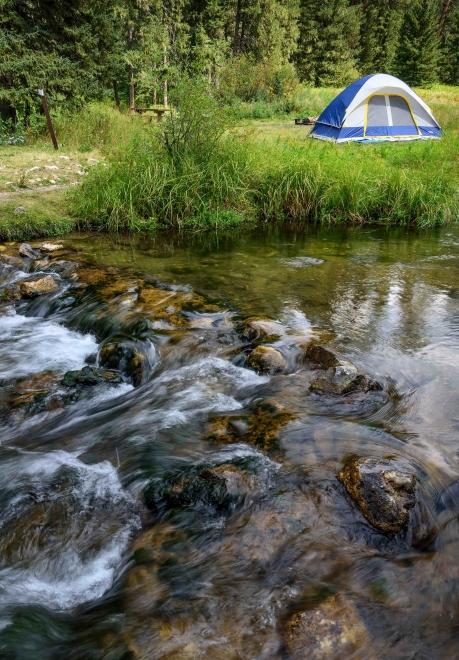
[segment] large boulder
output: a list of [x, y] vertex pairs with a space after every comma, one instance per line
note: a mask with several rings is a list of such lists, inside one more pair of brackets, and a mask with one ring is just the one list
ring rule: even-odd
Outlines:
[[316, 607], [294, 613], [287, 621], [283, 629], [283, 640], [291, 660], [335, 660], [339, 658], [358, 658], [369, 657], [369, 636], [366, 628], [354, 604], [348, 599], [339, 595], [333, 595]]
[[247, 365], [259, 373], [271, 373], [269, 374], [279, 373], [285, 370], [288, 363], [280, 351], [273, 347], [261, 345], [252, 350], [247, 357]]
[[19, 289], [22, 296], [26, 298], [32, 298], [47, 294], [55, 293], [59, 287], [55, 278], [50, 275], [46, 275], [41, 277], [36, 277], [21, 281], [19, 285]]
[[404, 530], [408, 525], [410, 517], [410, 510], [416, 505], [416, 476], [410, 468], [395, 459], [365, 458], [354, 457], [343, 467], [338, 476], [350, 496], [356, 503], [364, 516], [373, 527], [387, 534], [395, 534]]

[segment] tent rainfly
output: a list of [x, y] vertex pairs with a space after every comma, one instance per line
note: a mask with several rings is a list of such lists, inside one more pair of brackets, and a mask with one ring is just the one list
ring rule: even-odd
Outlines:
[[440, 127], [426, 103], [405, 83], [396, 77], [385, 74], [372, 74], [355, 81], [344, 90], [326, 107], [317, 120], [311, 133], [314, 138], [339, 142], [357, 141], [362, 142], [399, 141], [440, 138], [442, 133]]

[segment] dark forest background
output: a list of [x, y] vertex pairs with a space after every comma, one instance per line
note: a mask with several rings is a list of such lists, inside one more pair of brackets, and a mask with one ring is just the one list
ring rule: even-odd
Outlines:
[[289, 93], [300, 81], [311, 86], [341, 86], [362, 75], [373, 72], [388, 72], [399, 76], [412, 85], [427, 86], [437, 82], [459, 85], [459, 0], [163, 0], [0, 0], [0, 104], [2, 115], [27, 120], [37, 102], [36, 89], [44, 86], [53, 104], [70, 109], [80, 107], [89, 100], [111, 97], [116, 103], [132, 107], [166, 103], [177, 78], [185, 76], [204, 76], [225, 102], [268, 99]]

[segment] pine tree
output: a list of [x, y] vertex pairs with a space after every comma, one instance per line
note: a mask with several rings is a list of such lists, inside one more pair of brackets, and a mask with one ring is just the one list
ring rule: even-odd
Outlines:
[[411, 85], [430, 85], [438, 80], [440, 48], [438, 29], [438, 3], [434, 0], [412, 0], [405, 11], [401, 32], [401, 36], [397, 61], [397, 71], [401, 78]]
[[319, 3], [314, 0], [301, 0], [300, 6], [299, 33], [298, 47], [295, 59], [300, 77], [304, 81], [313, 85], [336, 85], [345, 84], [358, 77], [357, 64], [357, 57], [359, 45], [360, 15], [360, 9], [357, 5], [353, 5], [347, 0], [323, 0]]
[[441, 79], [445, 82], [454, 85], [459, 85], [459, 1], [455, 6], [445, 19], [443, 30], [443, 38], [441, 60]]
[[400, 38], [400, 33], [403, 17], [403, 0], [381, 0], [376, 3], [371, 0], [364, 0], [362, 7], [362, 21], [360, 47], [360, 69], [363, 74], [379, 73], [393, 73], [395, 69], [397, 51]]

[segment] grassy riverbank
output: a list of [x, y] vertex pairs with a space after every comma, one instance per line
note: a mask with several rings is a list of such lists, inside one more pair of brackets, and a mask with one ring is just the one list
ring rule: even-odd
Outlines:
[[[35, 198], [36, 208], [20, 196], [5, 203], [0, 197], [0, 237], [7, 238], [34, 235], [39, 225], [49, 234], [67, 230], [71, 218], [80, 226], [104, 231], [145, 230], [168, 227], [200, 229], [237, 226], [246, 222], [271, 222], [372, 223], [433, 226], [453, 221], [459, 217], [459, 88], [440, 87], [421, 91], [445, 131], [444, 139], [437, 141], [368, 145], [336, 145], [308, 139], [309, 128], [293, 125], [294, 116], [316, 114], [337, 92], [333, 89], [302, 89], [288, 102], [243, 104], [227, 112], [193, 91], [184, 97], [181, 115], [165, 125], [147, 124], [137, 117], [131, 118], [97, 105], [59, 128], [64, 147], [62, 163], [76, 153], [81, 161], [82, 183], [70, 192]], [[26, 147], [8, 147], [1, 150], [2, 165], [6, 148], [12, 154], [23, 154]], [[26, 207], [29, 217], [14, 214], [14, 205]], [[31, 224], [33, 217], [43, 219], [37, 224]], [[45, 148], [38, 142], [35, 149]]]

